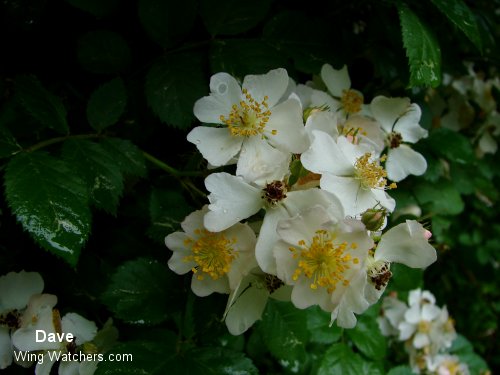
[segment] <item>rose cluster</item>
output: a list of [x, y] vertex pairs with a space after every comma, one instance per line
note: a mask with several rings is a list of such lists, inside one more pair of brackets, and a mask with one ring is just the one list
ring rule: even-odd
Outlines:
[[[58, 371], [59, 375], [93, 375], [98, 365], [98, 353], [101, 353], [117, 339], [117, 332], [109, 320], [99, 332], [95, 323], [76, 313], [70, 312], [61, 317], [59, 311], [55, 306], [57, 302], [57, 296], [50, 294], [42, 293], [44, 286], [44, 281], [39, 273], [22, 271], [18, 273], [12, 272], [0, 277], [0, 370], [9, 367], [13, 362], [24, 367], [30, 367], [36, 363], [35, 375], [49, 375], [56, 360], [60, 360]], [[84, 358], [84, 360], [71, 360], [65, 358]], [[72, 340], [64, 340], [65, 336]], [[86, 360], [90, 358], [95, 360]]]
[[398, 262], [414, 268], [425, 268], [436, 260], [436, 250], [428, 243], [431, 233], [415, 220], [407, 220], [386, 230], [387, 218], [395, 209], [396, 203], [389, 193], [408, 175], [422, 175], [427, 167], [425, 158], [410, 146], [428, 135], [420, 125], [421, 109], [407, 98], [376, 97], [367, 105], [362, 93], [352, 87], [347, 67], [337, 70], [325, 64], [320, 72], [324, 87], [313, 83], [296, 84], [282, 68], [260, 75], [247, 75], [241, 83], [228, 73], [217, 73], [210, 79], [210, 94], [194, 103], [194, 115], [206, 125], [195, 127], [187, 136], [207, 161], [209, 169], [219, 168], [205, 179], [209, 204], [187, 216], [181, 225], [183, 231], [170, 234], [165, 238], [166, 246], [173, 252], [168, 265], [177, 274], [192, 272], [192, 291], [199, 296], [206, 296], [214, 292], [229, 294], [224, 320], [231, 334], [242, 334], [261, 317], [269, 297], [289, 301], [301, 309], [316, 305], [331, 314], [331, 321], [345, 328], [355, 327], [356, 316], [378, 301], [391, 277], [390, 263]]
[[410, 291], [407, 304], [392, 296], [385, 297], [382, 304], [382, 314], [377, 321], [383, 334], [396, 340], [404, 342], [405, 349], [409, 355], [410, 363], [414, 372], [419, 373], [442, 375], [443, 374], [470, 375], [467, 365], [460, 362], [459, 358], [447, 352], [457, 336], [453, 321], [449, 315], [446, 306], [439, 308], [436, 304], [435, 297], [429, 291], [417, 289]]

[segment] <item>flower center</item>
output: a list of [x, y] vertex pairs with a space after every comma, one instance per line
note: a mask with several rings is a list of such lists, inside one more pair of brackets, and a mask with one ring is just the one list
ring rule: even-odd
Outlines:
[[389, 281], [392, 276], [392, 272], [390, 270], [390, 263], [382, 260], [374, 261], [373, 257], [369, 257], [367, 263], [368, 263], [367, 272], [369, 279], [376, 289], [379, 290], [386, 287]]
[[365, 131], [360, 127], [354, 128], [356, 127], [344, 127], [342, 130], [342, 135], [346, 137], [348, 141], [354, 144], [359, 144], [360, 138], [359, 139], [359, 134], [365, 136], [367, 135], [366, 131]]
[[343, 90], [342, 95], [340, 99], [341, 105], [344, 110], [347, 114], [353, 114], [357, 113], [361, 111], [361, 107], [363, 103], [363, 96], [358, 92], [354, 90], [350, 89], [348, 90]]
[[418, 324], [418, 332], [423, 333], [427, 333], [429, 332], [431, 327], [431, 323], [430, 322], [425, 320], [421, 320]]
[[392, 132], [388, 137], [388, 144], [390, 148], [395, 149], [393, 148], [398, 148], [401, 144], [403, 139], [401, 134], [397, 132]]
[[[325, 230], [317, 230], [310, 246], [306, 246], [306, 242], [301, 239], [298, 243], [299, 248], [291, 247], [289, 249], [293, 254], [293, 258], [300, 258], [298, 265], [293, 275], [293, 279], [296, 280], [302, 275], [311, 280], [310, 289], [317, 289], [318, 287], [323, 287], [327, 288], [328, 293], [332, 293], [339, 282], [345, 286], [349, 285], [349, 281], [345, 277], [345, 272], [350, 269], [352, 264], [359, 264], [359, 258], [352, 258], [347, 251], [349, 247], [346, 242], [339, 243], [334, 243], [335, 236]], [[357, 243], [351, 243], [350, 249], [357, 249]]]
[[[198, 265], [192, 269], [193, 273], [201, 272], [209, 275], [214, 281], [228, 273], [232, 262], [237, 256], [232, 247], [236, 243], [236, 239], [228, 239], [221, 233], [216, 233], [210, 232], [205, 229], [196, 229], [195, 234], [199, 236], [195, 241], [191, 239], [185, 239], [185, 245], [191, 245], [192, 255], [184, 257], [184, 261], [194, 261]], [[199, 280], [203, 280], [204, 276], [202, 273], [196, 276]]]
[[[385, 189], [392, 189], [397, 187], [395, 183], [391, 183], [387, 188], [387, 173], [383, 167], [376, 160], [370, 161], [371, 153], [366, 153], [355, 161], [356, 176], [361, 182], [362, 187], [366, 189], [374, 189], [378, 188]], [[380, 159], [385, 161], [385, 155]]]
[[[265, 96], [261, 102], [256, 101], [246, 89], [242, 89], [242, 92], [245, 97], [245, 100], [240, 100], [239, 105], [234, 103], [228, 117], [221, 115], [220, 118], [221, 122], [227, 125], [232, 136], [243, 136], [248, 137], [263, 133], [263, 132], [271, 114], [271, 112], [268, 107], [268, 96]], [[276, 130], [273, 130], [272, 134], [276, 134]]]
[[269, 274], [265, 274], [265, 282], [266, 288], [270, 294], [284, 285], [284, 282], [277, 277], [277, 276]]
[[266, 185], [266, 186], [263, 190], [264, 193], [262, 197], [268, 203], [272, 206], [276, 205], [277, 203], [286, 198], [286, 194], [287, 190], [284, 182], [277, 180]]

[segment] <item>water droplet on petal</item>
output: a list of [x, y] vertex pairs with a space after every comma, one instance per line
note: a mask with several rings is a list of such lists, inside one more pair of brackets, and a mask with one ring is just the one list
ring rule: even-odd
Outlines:
[[223, 209], [223, 213], [226, 214], [228, 213], [228, 210], [227, 209]]
[[195, 144], [200, 144], [201, 142], [198, 138], [196, 141], [195, 139]]

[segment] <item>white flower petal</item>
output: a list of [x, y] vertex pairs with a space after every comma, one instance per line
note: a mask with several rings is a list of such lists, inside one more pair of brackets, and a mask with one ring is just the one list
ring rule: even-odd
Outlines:
[[193, 111], [198, 120], [205, 123], [221, 123], [220, 118], [221, 115], [227, 117], [232, 109], [232, 105], [240, 102], [242, 91], [237, 81], [233, 77], [226, 73], [217, 73], [211, 77], [210, 86], [211, 92], [210, 96], [207, 96], [200, 99], [195, 103]]
[[268, 291], [262, 287], [250, 286], [243, 291], [229, 308], [225, 318], [226, 325], [230, 333], [234, 335], [240, 335], [250, 328], [257, 320], [261, 319], [263, 311], [264, 311], [269, 295]]
[[319, 90], [313, 90], [310, 97], [310, 102], [312, 107], [327, 107], [329, 111], [333, 113], [337, 112], [341, 105], [340, 101], [333, 98], [327, 93]]
[[323, 81], [332, 95], [337, 97], [341, 97], [343, 90], [348, 90], [351, 86], [351, 81], [348, 72], [346, 64], [339, 70], [335, 70], [330, 64], [324, 64], [321, 70], [321, 77]]
[[302, 153], [309, 147], [309, 141], [303, 125], [302, 109], [300, 103], [296, 100], [292, 98], [281, 103], [271, 109], [272, 113], [265, 128], [265, 134], [269, 143], [275, 147], [284, 151], [295, 153]]
[[294, 272], [297, 267], [297, 260], [293, 258], [292, 254], [291, 254], [289, 249], [290, 245], [283, 240], [279, 240], [276, 244], [273, 249], [273, 254], [276, 260], [276, 273], [279, 279], [283, 280], [286, 284], [291, 285], [295, 284], [295, 280], [293, 280], [293, 276]]
[[14, 310], [20, 310], [26, 307], [32, 295], [41, 293], [44, 286], [43, 280], [39, 273], [35, 272], [25, 272], [24, 270], [18, 273], [14, 272], [10, 272], [6, 275], [0, 277], [0, 314], [7, 311]]
[[388, 133], [392, 132], [395, 124], [399, 117], [407, 110], [410, 105], [410, 100], [407, 98], [390, 98], [383, 96], [376, 96], [372, 101], [370, 105], [371, 111], [374, 117], [380, 124], [384, 130]]
[[421, 314], [421, 310], [420, 305], [416, 304], [415, 305], [411, 305], [404, 315], [406, 322], [416, 325], [417, 324], [422, 320]]
[[43, 356], [43, 362], [37, 362], [37, 364], [35, 368], [35, 375], [50, 375], [51, 370], [55, 362], [55, 355], [52, 361], [51, 358], [48, 353], [44, 353]]
[[80, 363], [76, 361], [61, 361], [59, 365], [58, 371], [58, 375], [80, 375], [79, 366], [80, 368]]
[[240, 151], [243, 140], [243, 137], [232, 136], [227, 128], [216, 128], [201, 126], [193, 128], [187, 136], [188, 141], [196, 145], [196, 146], [204, 158], [213, 166], [221, 166], [229, 164], [232, 162], [232, 158]]
[[414, 143], [423, 138], [427, 137], [428, 131], [420, 126], [419, 123], [421, 116], [421, 108], [416, 104], [414, 103], [409, 106], [401, 117], [397, 121], [394, 127], [394, 131], [400, 133], [404, 142]]
[[209, 295], [215, 292], [223, 294], [229, 294], [230, 290], [228, 281], [227, 277], [222, 277], [215, 280], [208, 275], [204, 275], [203, 280], [199, 280], [196, 274], [193, 274], [191, 281], [191, 288], [194, 294], [200, 297], [204, 297]]
[[408, 339], [412, 336], [416, 329], [416, 325], [403, 321], [398, 325], [399, 333], [399, 339], [400, 341], [404, 341]]
[[331, 136], [333, 140], [337, 139], [339, 134], [337, 124], [338, 121], [335, 113], [327, 111], [318, 111], [310, 114], [306, 122], [305, 129], [311, 138], [312, 142], [312, 131], [317, 130], [322, 131]]
[[286, 70], [282, 68], [272, 70], [265, 74], [261, 75], [246, 75], [243, 82], [243, 88], [247, 89], [251, 96], [260, 103], [263, 101], [265, 96], [268, 96], [267, 103], [269, 107], [273, 107], [282, 97], [288, 88], [289, 78]]
[[12, 362], [13, 358], [12, 359], [13, 352], [10, 335], [9, 328], [5, 327], [0, 327], [0, 370], [7, 368]]
[[428, 335], [423, 333], [417, 332], [414, 337], [413, 342], [413, 346], [418, 349], [420, 349], [430, 344], [430, 341]]
[[393, 227], [384, 234], [377, 247], [375, 254], [375, 259], [401, 263], [413, 268], [425, 268], [434, 262], [437, 258], [436, 251], [428, 242], [425, 236], [425, 229], [419, 222], [412, 220], [406, 220], [406, 222]]
[[398, 182], [404, 179], [410, 174], [418, 176], [424, 174], [427, 168], [427, 163], [425, 158], [419, 153], [410, 148], [409, 146], [402, 144], [397, 148], [389, 149], [385, 166], [387, 173], [389, 179], [393, 181]]
[[421, 317], [422, 315], [422, 320], [428, 321], [432, 321], [438, 318], [441, 312], [441, 310], [438, 306], [431, 304], [426, 303], [422, 306]]
[[284, 176], [289, 172], [289, 165], [291, 157], [290, 153], [281, 151], [273, 147], [265, 140], [259, 137], [250, 137], [244, 141], [242, 147], [237, 166], [236, 175], [241, 176], [248, 182], [263, 187], [269, 182], [277, 180], [283, 180]]
[[481, 151], [485, 153], [489, 153], [493, 154], [497, 152], [498, 146], [496, 141], [488, 131], [485, 131], [479, 140], [478, 145]]
[[261, 190], [248, 184], [240, 177], [233, 176], [227, 173], [223, 172], [209, 175], [205, 180], [205, 186], [211, 194], [207, 197], [211, 203], [208, 207], [210, 211], [204, 216], [204, 225], [209, 231], [216, 232], [226, 229], [243, 219], [247, 218], [259, 211], [263, 205], [261, 194]]
[[291, 300], [295, 307], [300, 309], [304, 309], [314, 305], [318, 305], [319, 306], [326, 311], [331, 311], [333, 307], [328, 294], [326, 288], [319, 288], [315, 289], [311, 288], [311, 280], [301, 277], [296, 281], [296, 282], [293, 288], [291, 296]]
[[61, 321], [62, 331], [65, 333], [72, 333], [76, 339], [76, 344], [81, 345], [87, 342], [92, 341], [97, 333], [97, 328], [96, 324], [92, 321], [88, 320], [80, 315], [76, 313], [68, 313], [64, 315]]
[[[345, 154], [344, 151], [332, 137], [323, 131], [313, 130], [312, 135], [313, 140], [310, 148], [301, 155], [301, 162], [306, 169], [313, 172], [322, 174], [325, 173], [331, 173], [337, 175], [350, 175], [354, 174], [354, 167], [353, 165]], [[343, 143], [342, 138], [339, 138], [338, 142]]]
[[279, 238], [277, 231], [278, 222], [281, 220], [290, 217], [283, 206], [279, 206], [267, 210], [263, 222], [257, 241], [255, 252], [256, 259], [261, 269], [265, 272], [271, 274], [276, 274], [276, 263], [273, 252], [274, 247]]
[[184, 242], [188, 237], [185, 233], [181, 232], [175, 232], [168, 235], [165, 240], [166, 246], [174, 252], [168, 262], [168, 266], [171, 270], [180, 275], [187, 273], [195, 266], [196, 266], [196, 262], [192, 261], [187, 261], [185, 260], [187, 256], [191, 255], [191, 252]]

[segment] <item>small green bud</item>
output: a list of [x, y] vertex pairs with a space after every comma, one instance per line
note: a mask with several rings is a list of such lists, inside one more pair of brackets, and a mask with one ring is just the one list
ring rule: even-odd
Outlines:
[[371, 231], [376, 231], [380, 229], [384, 223], [385, 219], [387, 215], [387, 210], [384, 208], [370, 208], [365, 211], [361, 216], [361, 220], [367, 229]]

